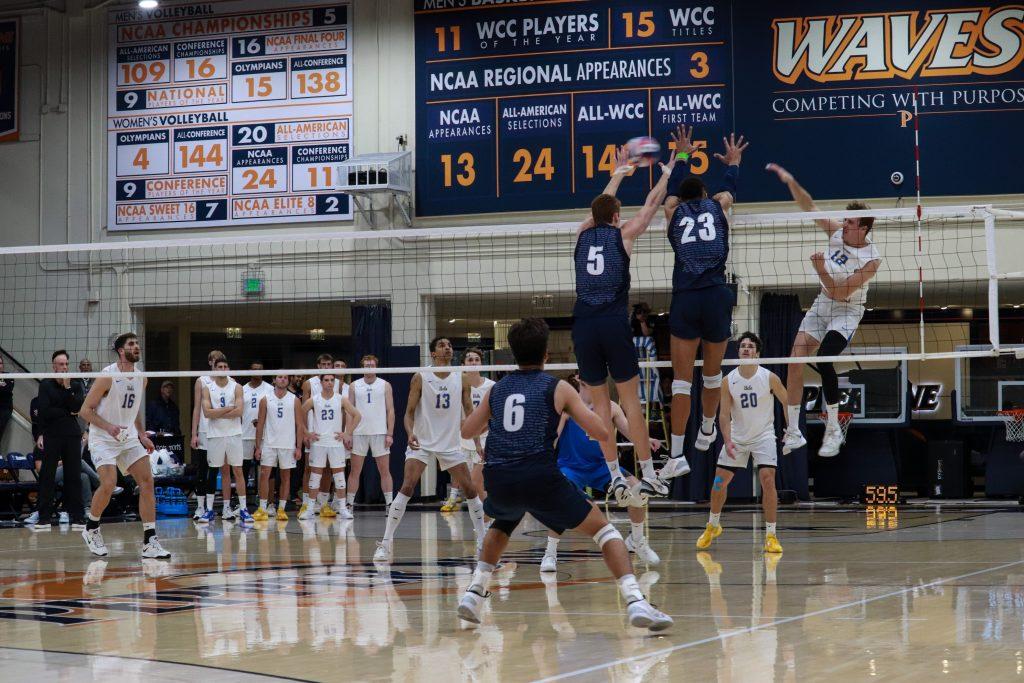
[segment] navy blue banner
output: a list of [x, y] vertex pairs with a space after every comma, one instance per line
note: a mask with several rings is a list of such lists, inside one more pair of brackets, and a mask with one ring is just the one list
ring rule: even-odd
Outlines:
[[18, 109], [19, 33], [19, 21], [15, 19], [0, 21], [0, 142], [17, 140], [19, 136]]
[[[461, 1], [416, 0], [417, 214], [434, 215], [584, 207], [604, 187], [613, 163], [615, 146], [634, 136], [653, 135], [664, 143], [677, 124], [693, 125], [700, 150], [691, 160], [690, 171], [715, 181], [722, 170], [712, 155], [730, 131], [742, 132], [753, 142], [745, 156], [740, 201], [789, 200], [787, 188], [761, 169], [770, 161], [786, 166], [816, 198], [879, 197], [895, 199], [914, 195], [914, 125], [920, 127], [922, 193], [931, 196], [1015, 193], [1023, 188], [1012, 164], [1024, 153], [1024, 137], [1016, 133], [1024, 119], [1024, 6], [1007, 4], [968, 9], [935, 0], [912, 0], [905, 6], [874, 0], [830, 4], [825, 16], [820, 2], [789, 0], [773, 3], [707, 2], [683, 8], [676, 1], [548, 3], [528, 2], [487, 6]], [[641, 171], [625, 181], [619, 194], [627, 204], [641, 203], [655, 174]]]

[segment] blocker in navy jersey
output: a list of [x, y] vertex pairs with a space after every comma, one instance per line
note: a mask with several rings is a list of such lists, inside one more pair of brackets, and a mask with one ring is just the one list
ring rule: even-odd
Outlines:
[[638, 374], [639, 370], [628, 322], [630, 276], [629, 272], [630, 258], [624, 246], [620, 229], [606, 224], [598, 224], [581, 232], [577, 240], [574, 255], [577, 297], [574, 309], [573, 343], [582, 381], [593, 385], [602, 384], [610, 373], [615, 382], [627, 382]]
[[560, 415], [554, 408], [554, 394], [559, 380], [539, 370], [524, 371], [520, 370], [500, 380], [490, 391], [489, 406], [491, 412], [484, 470], [484, 483], [488, 496], [484, 503], [484, 512], [494, 519], [512, 523], [513, 529], [528, 512], [544, 525], [557, 533], [579, 526], [590, 512], [591, 506], [584, 496], [558, 469], [554, 447]]
[[681, 339], [705, 339], [711, 342], [722, 342], [731, 334], [731, 311], [734, 304], [734, 296], [727, 284], [725, 269], [729, 251], [727, 218], [719, 202], [709, 197], [682, 202], [675, 210], [667, 233], [675, 256], [673, 275], [673, 296], [670, 318], [671, 333]]

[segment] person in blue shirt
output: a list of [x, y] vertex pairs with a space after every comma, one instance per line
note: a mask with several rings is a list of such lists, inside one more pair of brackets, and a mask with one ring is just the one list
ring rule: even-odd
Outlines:
[[465, 621], [479, 624], [492, 574], [510, 540], [510, 536], [527, 513], [557, 534], [571, 528], [592, 537], [601, 549], [605, 562], [616, 578], [620, 593], [627, 604], [629, 624], [654, 631], [666, 630], [673, 623], [671, 618], [652, 607], [643, 594], [632, 569], [629, 554], [621, 535], [595, 505], [559, 471], [554, 445], [562, 413], [566, 413], [585, 431], [599, 440], [610, 439], [605, 421], [585, 406], [579, 394], [567, 383], [545, 373], [549, 330], [543, 319], [531, 318], [513, 324], [507, 338], [519, 369], [498, 381], [462, 425], [462, 437], [469, 440], [489, 431], [484, 456], [484, 481], [488, 496], [484, 504], [485, 513], [495, 519], [485, 537], [470, 585], [459, 601], [457, 613]]
[[[727, 166], [721, 190], [710, 196], [702, 180], [696, 176], [689, 176], [676, 184], [679, 174], [670, 183], [675, 194], [666, 200], [667, 235], [675, 256], [670, 314], [672, 368], [674, 377], [672, 383], [670, 459], [659, 473], [660, 478], [667, 479], [687, 474], [690, 468], [684, 454], [684, 440], [691, 408], [690, 395], [698, 347], [702, 352], [702, 420], [694, 446], [698, 451], [707, 451], [717, 438], [715, 419], [720, 402], [722, 379], [721, 364], [732, 329], [732, 310], [736, 299], [727, 281], [726, 266], [729, 250], [729, 225], [726, 215], [735, 202], [736, 187], [742, 155], [749, 143], [731, 133], [729, 138], [723, 138], [725, 152], [713, 156]], [[677, 144], [678, 159], [688, 163], [690, 154], [696, 151], [690, 127]]]
[[[627, 504], [643, 495], [666, 495], [669, 489], [656, 475], [648, 444], [648, 427], [639, 399], [639, 368], [629, 322], [630, 260], [634, 243], [648, 228], [664, 199], [676, 159], [661, 165], [662, 176], [647, 196], [645, 204], [633, 218], [621, 223], [621, 203], [615, 195], [622, 180], [634, 170], [625, 150], [620, 150], [612, 176], [604, 192], [592, 201], [590, 217], [578, 227], [574, 252], [576, 292], [572, 338], [581, 380], [591, 388], [595, 413], [611, 428], [611, 403], [607, 381], [609, 374], [615, 383], [629, 426], [629, 434], [642, 470], [640, 486], [629, 489], [623, 477], [612, 475], [613, 493], [620, 504]], [[610, 469], [617, 472], [618, 457], [613, 439], [610, 435], [602, 444], [602, 451]], [[672, 137], [677, 145], [681, 141], [674, 133]]]
[[[565, 476], [582, 490], [605, 491], [611, 480], [611, 475], [604, 460], [599, 443], [591, 439], [581, 427], [568, 415], [562, 414], [557, 445], [558, 467]], [[646, 505], [642, 506], [630, 505], [628, 511], [632, 530], [625, 542], [628, 549], [649, 565], [658, 565], [661, 559], [650, 546], [644, 532], [644, 525], [647, 515]], [[548, 534], [547, 547], [540, 568], [541, 573], [554, 572], [557, 568], [557, 549], [560, 535], [551, 530]], [[618, 431], [624, 434], [628, 433], [628, 423], [620, 406], [613, 402], [611, 406], [613, 424]], [[590, 409], [592, 398], [589, 387], [579, 382], [578, 375], [573, 375], [566, 380], [577, 390], [585, 405]], [[629, 486], [635, 486], [639, 481], [623, 468], [618, 468], [618, 474], [625, 476]], [[656, 453], [662, 446], [658, 439], [650, 439], [650, 449]]]

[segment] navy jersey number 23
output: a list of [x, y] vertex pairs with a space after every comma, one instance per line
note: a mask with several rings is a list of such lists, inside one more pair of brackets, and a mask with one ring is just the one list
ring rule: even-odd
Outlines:
[[673, 291], [700, 289], [712, 286], [726, 284], [725, 269], [729, 251], [728, 236], [729, 225], [720, 204], [712, 198], [682, 202], [675, 210], [669, 228], [668, 235], [675, 257], [673, 276]]

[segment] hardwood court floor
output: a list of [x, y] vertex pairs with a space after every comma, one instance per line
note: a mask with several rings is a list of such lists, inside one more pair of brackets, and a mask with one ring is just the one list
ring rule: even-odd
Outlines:
[[538, 572], [544, 534], [531, 529], [513, 539], [511, 562], [499, 572], [483, 627], [461, 627], [452, 607], [471, 574], [471, 544], [467, 516], [409, 512], [399, 530], [395, 560], [388, 569], [370, 560], [384, 520], [381, 512], [362, 513], [354, 522], [272, 523], [246, 531], [219, 522], [210, 530], [195, 528], [189, 520], [160, 521], [159, 531], [172, 562], [138, 560], [140, 524], [108, 524], [103, 529], [112, 555], [98, 562], [87, 553], [78, 532], [0, 529], [0, 681], [256, 681], [277, 677], [322, 681], [694, 681], [932, 680], [1003, 681], [1024, 676], [1024, 516], [1011, 510], [900, 510], [895, 520], [853, 512], [819, 510], [782, 512], [779, 535], [786, 552], [776, 564], [763, 559], [760, 515], [733, 511], [724, 516], [726, 531], [707, 554], [697, 554], [692, 546], [705, 521], [705, 512], [658, 512], [652, 522], [652, 538], [663, 563], [636, 571], [653, 601], [677, 620], [668, 633], [653, 637], [625, 626], [622, 606], [590, 539], [563, 540], [557, 577], [543, 581]]

